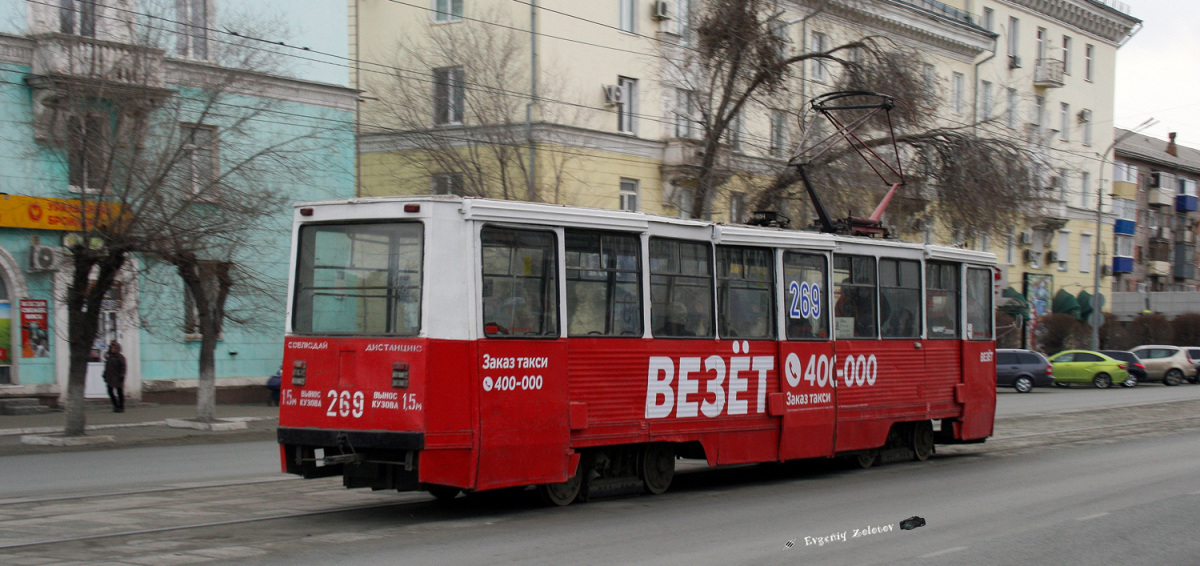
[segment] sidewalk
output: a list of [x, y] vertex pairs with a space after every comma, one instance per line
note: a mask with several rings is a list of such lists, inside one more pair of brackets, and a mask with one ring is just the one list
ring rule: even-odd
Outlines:
[[22, 441], [28, 436], [44, 436], [60, 434], [65, 424], [66, 413], [59, 411], [28, 415], [0, 415], [0, 455], [28, 454], [157, 445], [174, 445], [275, 440], [279, 408], [263, 405], [216, 405], [216, 417], [228, 421], [245, 423], [245, 429], [216, 431], [169, 427], [166, 421], [170, 419], [184, 420], [195, 418], [195, 405], [128, 404], [124, 413], [113, 413], [109, 404], [89, 404], [86, 410], [86, 433], [93, 444], [81, 446], [42, 446]]

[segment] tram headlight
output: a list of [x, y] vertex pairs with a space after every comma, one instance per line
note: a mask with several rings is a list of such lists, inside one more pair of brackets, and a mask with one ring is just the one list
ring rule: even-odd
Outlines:
[[306, 381], [306, 362], [301, 360], [294, 360], [291, 380], [292, 386], [300, 387], [304, 386]]
[[405, 362], [394, 362], [392, 368], [392, 386], [395, 388], [407, 388], [409, 381], [409, 364]]

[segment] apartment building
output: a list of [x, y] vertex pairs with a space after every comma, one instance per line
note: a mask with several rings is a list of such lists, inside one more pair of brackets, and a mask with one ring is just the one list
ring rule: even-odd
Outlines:
[[[171, 176], [174, 193], [156, 192], [161, 201], [179, 198], [196, 203], [193, 212], [233, 195], [249, 178], [282, 199], [312, 200], [353, 195], [353, 130], [356, 93], [346, 86], [346, 28], [324, 24], [347, 17], [344, 3], [296, 12], [286, 0], [193, 0], [185, 2], [122, 0], [0, 0], [0, 115], [3, 121], [0, 161], [0, 397], [64, 397], [70, 360], [65, 295], [73, 272], [67, 245], [80, 246], [81, 211], [102, 207], [114, 217], [131, 218], [135, 187], [168, 187], [143, 179], [155, 171]], [[102, 357], [113, 341], [121, 343], [128, 362], [126, 392], [133, 399], [178, 394], [181, 399], [196, 388], [199, 346], [195, 312], [179, 278], [135, 253], [101, 304], [99, 333], [92, 349], [84, 396], [105, 398]], [[256, 394], [281, 362], [291, 211], [283, 202], [272, 202], [277, 214], [258, 218], [253, 239], [224, 256], [265, 281], [275, 281], [275, 293], [257, 297], [267, 308], [255, 312], [253, 326], [224, 325], [215, 354], [217, 385], [223, 388], [252, 388]], [[162, 170], [136, 156], [164, 155], [176, 165]], [[94, 238], [85, 245], [100, 250], [104, 243]], [[256, 155], [272, 156], [271, 163], [251, 159]], [[256, 29], [254, 21], [273, 23]]]
[[[518, 3], [489, 0], [437, 0], [420, 4], [351, 2], [351, 54], [360, 60], [351, 82], [366, 92], [360, 107], [360, 195], [450, 193], [534, 200], [686, 216], [695, 211], [695, 174], [704, 155], [697, 144], [696, 95], [685, 69], [701, 0], [617, 0], [583, 3], [556, 2]], [[1024, 220], [1001, 234], [908, 219], [892, 224], [919, 238], [993, 251], [1007, 270], [1009, 282], [1023, 293], [1090, 290], [1099, 242], [1107, 265], [1111, 260], [1111, 234], [1096, 233], [1097, 206], [1111, 226], [1111, 203], [1100, 199], [1101, 164], [1111, 144], [1116, 51], [1140, 23], [1118, 2], [1091, 0], [900, 0], [887, 2], [779, 2], [774, 27], [789, 53], [818, 52], [867, 36], [883, 37], [922, 54], [929, 83], [938, 87], [942, 103], [930, 109], [942, 125], [963, 127], [1024, 144], [1037, 154], [1037, 197], [1024, 205]], [[756, 100], [732, 120], [721, 163], [722, 190], [699, 208], [713, 220], [742, 222], [757, 193], [785, 163], [801, 134], [797, 120], [806, 101], [833, 88], [836, 74], [829, 62], [810, 61], [793, 69], [794, 85], [782, 99]], [[771, 203], [786, 214], [801, 208], [785, 199]], [[809, 219], [796, 219], [792, 226], [807, 226]]]

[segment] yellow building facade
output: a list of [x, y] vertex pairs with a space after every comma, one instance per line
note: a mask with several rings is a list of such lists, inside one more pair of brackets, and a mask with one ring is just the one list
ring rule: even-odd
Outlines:
[[[703, 0], [608, 0], [582, 3], [553, 0], [523, 3], [494, 0], [426, 0], [416, 3], [350, 2], [352, 83], [363, 91], [359, 115], [359, 195], [450, 193], [682, 215], [692, 210], [700, 133], [687, 117], [693, 112], [688, 59], [694, 52], [692, 27]], [[1010, 284], [1020, 291], [1030, 277], [1075, 294], [1091, 288], [1094, 271], [1111, 261], [1112, 220], [1103, 155], [1111, 145], [1116, 50], [1140, 23], [1119, 5], [1091, 0], [906, 0], [891, 2], [834, 1], [826, 3], [778, 1], [777, 29], [789, 53], [820, 51], [871, 35], [920, 52], [941, 101], [932, 111], [941, 125], [966, 128], [1026, 144], [1038, 155], [1038, 200], [1024, 204], [1023, 220], [1004, 233], [978, 233], [930, 222], [891, 222], [915, 238], [923, 228], [927, 240], [992, 251], [1007, 269]], [[705, 206], [706, 215], [718, 221], [741, 222], [755, 205], [754, 195], [783, 167], [800, 137], [797, 115], [807, 100], [832, 89], [836, 74], [824, 63], [797, 64], [785, 95], [750, 102], [727, 137], [720, 167], [727, 181]], [[1097, 233], [1097, 203], [1102, 194], [1104, 222]], [[1104, 253], [1098, 266], [1094, 252], [1098, 240]], [[800, 208], [774, 202], [786, 214]], [[793, 226], [807, 225], [809, 219], [793, 218]]]

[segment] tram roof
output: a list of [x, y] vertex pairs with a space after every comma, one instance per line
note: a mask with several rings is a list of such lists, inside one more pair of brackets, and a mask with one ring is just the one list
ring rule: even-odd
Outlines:
[[[832, 250], [869, 246], [878, 249], [911, 250], [924, 255], [928, 259], [982, 263], [995, 263], [995, 254], [951, 247], [859, 236], [833, 235], [813, 231], [726, 224], [712, 221], [675, 218], [636, 212], [510, 200], [502, 200], [444, 195], [367, 197], [295, 203], [295, 209], [314, 207], [357, 207], [361, 205], [377, 205], [380, 214], [369, 217], [386, 218], [399, 216], [404, 204], [431, 203], [437, 206], [457, 205], [465, 220], [519, 223], [644, 232], [688, 234], [694, 237], [703, 234], [715, 243], [737, 245], [754, 245]], [[334, 213], [333, 218], [349, 218], [348, 210], [346, 215]]]

